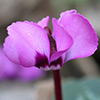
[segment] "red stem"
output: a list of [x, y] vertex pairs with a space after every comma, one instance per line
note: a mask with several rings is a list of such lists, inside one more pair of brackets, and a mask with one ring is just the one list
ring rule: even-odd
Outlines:
[[53, 70], [54, 82], [55, 88], [55, 92], [56, 100], [62, 100], [62, 96], [61, 85], [60, 75], [60, 71], [59, 70], [55, 70], [54, 72]]

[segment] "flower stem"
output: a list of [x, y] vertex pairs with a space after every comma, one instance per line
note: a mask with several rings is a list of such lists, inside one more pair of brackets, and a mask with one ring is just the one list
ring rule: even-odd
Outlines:
[[55, 94], [56, 100], [62, 100], [62, 96], [61, 85], [60, 75], [60, 71], [58, 70], [54, 70], [56, 71], [53, 71], [54, 80], [55, 90]]

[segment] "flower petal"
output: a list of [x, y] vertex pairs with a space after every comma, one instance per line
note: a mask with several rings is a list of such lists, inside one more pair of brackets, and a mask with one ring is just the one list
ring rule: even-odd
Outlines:
[[57, 50], [58, 51], [51, 56], [51, 61], [56, 60], [58, 58], [64, 53], [72, 46], [73, 42], [73, 41], [70, 35], [65, 31], [63, 27], [59, 25], [59, 24], [55, 18], [53, 18], [52, 21], [53, 27], [53, 31], [52, 35], [56, 42]]
[[47, 57], [45, 58], [49, 59], [50, 51], [49, 41], [47, 35], [43, 29], [39, 26], [37, 24], [30, 22], [26, 21], [24, 22], [20, 22], [14, 23], [7, 28], [8, 32], [9, 35], [16, 49], [18, 54], [18, 58], [20, 62], [23, 66], [33, 66], [35, 65], [37, 61], [36, 60], [38, 59], [36, 59], [38, 55], [39, 54], [44, 56], [42, 57]]
[[22, 67], [24, 66], [19, 66], [20, 68], [18, 74], [18, 79], [22, 81], [32, 81], [40, 78], [44, 76], [45, 75], [44, 71], [42, 71], [36, 67], [26, 68]]
[[9, 36], [5, 39], [5, 43], [2, 45], [4, 46], [3, 50], [8, 59], [12, 60], [11, 61], [15, 63], [20, 64], [18, 57], [17, 51], [13, 43], [10, 38], [10, 36]]
[[98, 43], [97, 44], [98, 40], [96, 34], [94, 30], [90, 24], [87, 19], [86, 19], [81, 15], [76, 12], [76, 10], [68, 10], [70, 11], [63, 12], [58, 20], [60, 24], [62, 24], [64, 28], [72, 37], [74, 41], [74, 43], [71, 48], [67, 51], [65, 61], [67, 61], [73, 59], [86, 57], [91, 55], [96, 51]]
[[37, 23], [37, 24], [43, 28], [47, 26], [48, 26], [49, 18], [49, 16], [46, 17], [42, 19], [42, 20]]
[[3, 79], [8, 78], [12, 78], [16, 77], [16, 76], [18, 69], [16, 66], [17, 65], [13, 63], [9, 60], [8, 59], [4, 54], [3, 50], [0, 44], [0, 80], [2, 78]]

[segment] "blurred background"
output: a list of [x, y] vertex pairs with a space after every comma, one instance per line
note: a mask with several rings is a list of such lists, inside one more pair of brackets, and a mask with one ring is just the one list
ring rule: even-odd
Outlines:
[[[59, 18], [59, 14], [63, 11], [72, 9], [76, 9], [76, 10], [87, 18], [95, 30], [97, 34], [98, 38], [100, 38], [100, 0], [0, 0], [0, 40], [1, 48], [7, 34], [6, 27], [12, 23], [12, 22], [19, 21], [23, 21], [25, 20], [37, 22], [44, 17], [48, 16], [46, 15], [50, 16], [50, 21], [52, 17]], [[51, 94], [50, 94], [52, 90], [53, 89], [52, 79], [52, 73], [51, 71], [47, 72], [37, 72], [38, 73], [43, 73], [39, 76], [38, 74], [29, 74], [25, 75], [23, 70], [24, 69], [19, 69], [23, 67], [21, 66], [20, 68], [19, 66], [11, 64], [9, 68], [10, 70], [7, 70], [8, 64], [2, 64], [5, 63], [2, 59], [6, 59], [4, 56], [3, 58], [4, 54], [1, 58], [2, 53], [2, 49], [1, 51], [0, 60], [0, 78], [1, 76], [0, 83], [0, 100], [42, 100], [41, 98], [45, 98], [43, 100], [52, 100], [50, 99], [49, 99]], [[100, 52], [100, 48], [98, 45], [98, 49], [93, 56], [87, 58], [81, 59], [77, 59], [66, 63], [61, 70], [61, 74], [62, 80], [72, 78], [81, 79], [84, 77], [100, 77]], [[45, 88], [49, 92], [45, 92], [44, 90], [44, 93], [40, 92]], [[34, 73], [37, 71], [30, 72], [24, 72], [26, 73]], [[6, 66], [5, 67], [3, 70], [2, 66]], [[51, 23], [49, 23], [50, 28], [51, 27]], [[2, 76], [4, 75], [2, 73], [6, 74], [6, 76]], [[17, 66], [13, 68], [12, 66]], [[45, 95], [48, 97], [47, 99], [45, 96]], [[52, 88], [48, 88], [48, 86]], [[81, 99], [84, 100], [86, 99]], [[92, 99], [95, 100], [97, 99]], [[12, 71], [12, 67], [13, 71]], [[6, 72], [5, 70], [6, 68]]]

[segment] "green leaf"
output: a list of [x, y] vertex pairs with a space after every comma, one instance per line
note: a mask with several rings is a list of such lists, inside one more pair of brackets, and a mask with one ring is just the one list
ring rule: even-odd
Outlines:
[[83, 89], [81, 87], [80, 83], [76, 80], [70, 80], [65, 82], [64, 82], [62, 86], [63, 94], [63, 100], [88, 100], [85, 96]]
[[83, 89], [85, 94], [89, 100], [100, 100], [100, 78], [90, 78], [88, 79], [84, 79], [80, 81], [81, 86], [82, 84], [82, 89]]
[[[100, 100], [100, 78], [85, 78], [80, 80], [72, 79], [68, 79], [63, 82], [62, 87], [63, 100]], [[53, 98], [52, 100], [54, 100]]]

